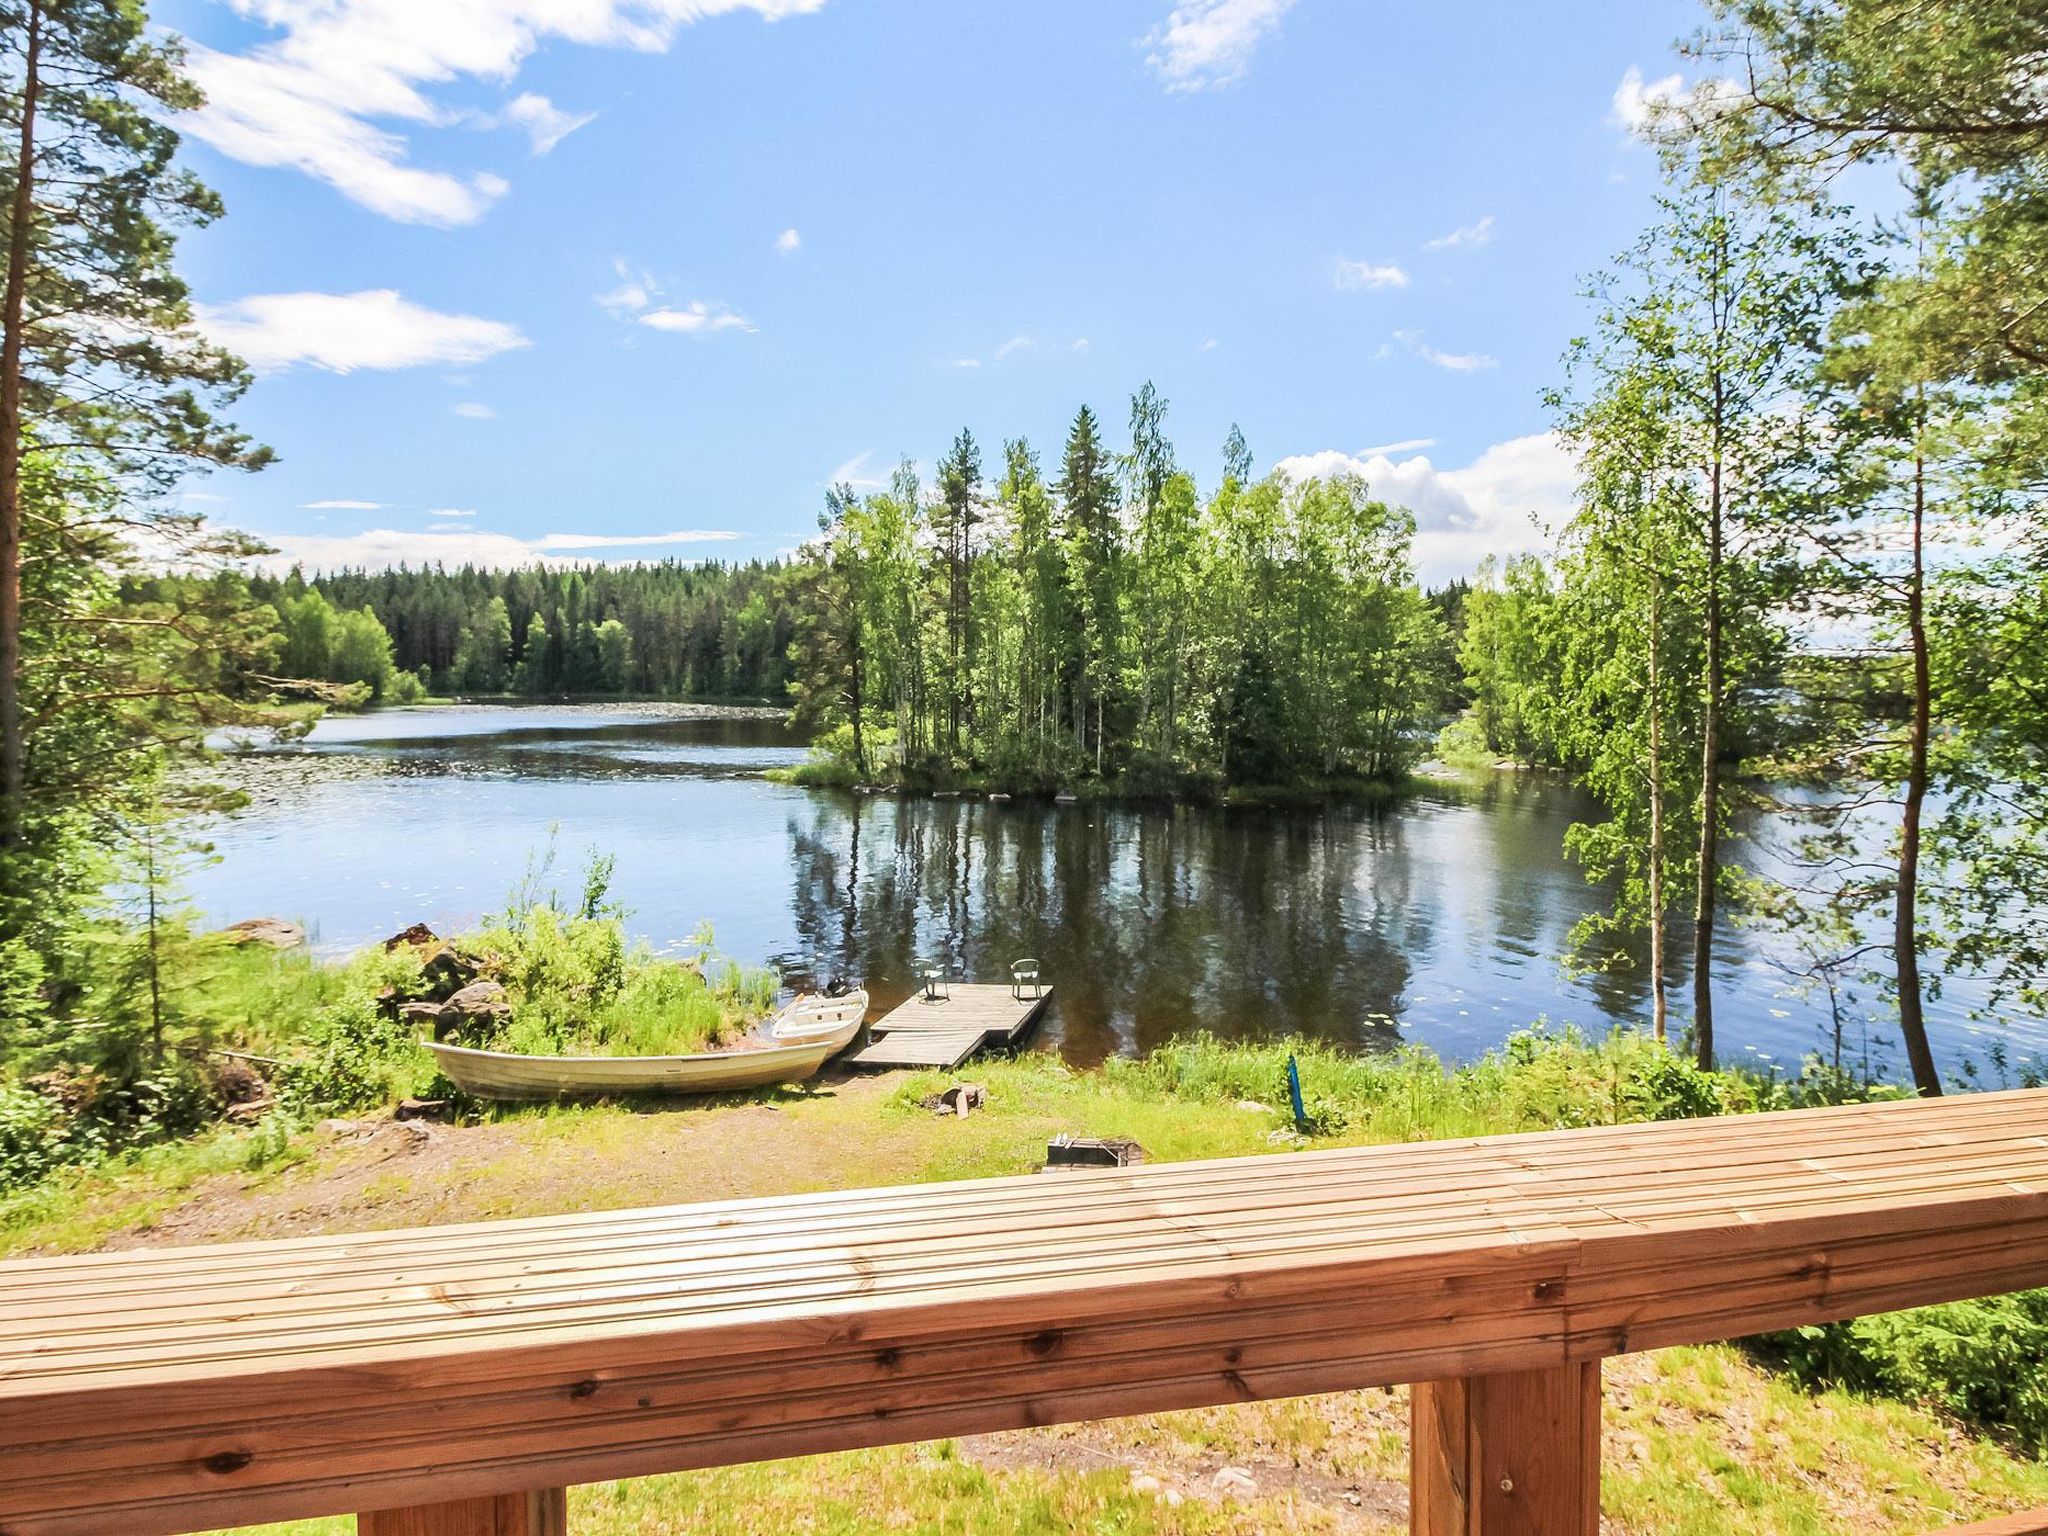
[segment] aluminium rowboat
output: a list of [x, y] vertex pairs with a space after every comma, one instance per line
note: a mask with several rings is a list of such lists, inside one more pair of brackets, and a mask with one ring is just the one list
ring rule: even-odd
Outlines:
[[480, 1098], [528, 1101], [620, 1095], [675, 1095], [728, 1092], [806, 1080], [859, 1033], [869, 1001], [864, 988], [839, 996], [804, 995], [784, 1009], [761, 1032], [769, 1044], [758, 1048], [664, 1056], [548, 1056], [485, 1050], [429, 1040], [423, 1041], [448, 1078], [465, 1092]]

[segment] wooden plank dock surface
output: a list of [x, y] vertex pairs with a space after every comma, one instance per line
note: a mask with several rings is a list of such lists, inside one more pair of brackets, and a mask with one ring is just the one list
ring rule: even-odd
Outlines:
[[1008, 984], [952, 984], [949, 994], [930, 1000], [921, 990], [870, 1027], [871, 1043], [845, 1060], [856, 1066], [895, 1066], [956, 1067], [978, 1050], [1016, 1043], [1051, 999], [1052, 987], [1042, 987], [1036, 996], [1016, 997]]
[[10, 1536], [160, 1536], [246, 1523], [504, 1496], [524, 1490], [940, 1436], [1413, 1381], [1571, 1369], [1604, 1356], [2048, 1284], [2048, 1090], [1121, 1169], [1058, 1180], [1022, 1177], [314, 1238], [0, 1262], [0, 1531]]

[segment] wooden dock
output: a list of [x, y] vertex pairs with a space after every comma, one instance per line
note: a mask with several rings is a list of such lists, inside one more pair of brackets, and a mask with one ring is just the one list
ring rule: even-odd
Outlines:
[[929, 1000], [921, 990], [871, 1026], [872, 1043], [845, 1059], [854, 1066], [888, 1067], [909, 1066], [953, 1068], [983, 1048], [1015, 1044], [1051, 999], [1052, 987], [1043, 987], [1036, 996], [1016, 997], [1008, 984], [954, 984], [949, 995]]

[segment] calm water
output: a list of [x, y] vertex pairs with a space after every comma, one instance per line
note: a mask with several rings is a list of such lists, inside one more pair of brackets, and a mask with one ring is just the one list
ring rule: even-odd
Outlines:
[[[331, 719], [300, 746], [252, 755], [235, 766], [254, 803], [213, 830], [218, 860], [189, 879], [199, 907], [216, 921], [271, 914], [304, 920], [322, 952], [343, 952], [422, 919], [445, 931], [496, 908], [556, 827], [556, 884], [573, 893], [586, 849], [609, 851], [635, 930], [658, 945], [678, 945], [707, 920], [723, 953], [797, 975], [861, 975], [883, 1003], [905, 994], [912, 957], [943, 954], [966, 978], [1000, 981], [1016, 956], [1040, 956], [1057, 997], [1038, 1039], [1083, 1064], [1201, 1027], [1232, 1038], [1302, 1033], [1368, 1049], [1408, 1039], [1468, 1058], [1539, 1016], [1596, 1030], [1646, 1017], [1645, 991], [1630, 977], [1574, 978], [1558, 962], [1571, 926], [1601, 901], [1560, 853], [1564, 828], [1588, 808], [1553, 780], [1502, 775], [1475, 786], [1444, 784], [1394, 806], [1292, 811], [1121, 808], [863, 797], [782, 787], [759, 776], [804, 754], [781, 721], [654, 706], [464, 707]], [[1717, 964], [1723, 1049], [1791, 1065], [1823, 1040], [1825, 1000], [1797, 996], [1784, 970], [1751, 934], [1728, 933]], [[1973, 989], [1953, 982], [1933, 1007], [1944, 1066], [1984, 1048], [1967, 1017]], [[2040, 1031], [2011, 1041], [2021, 1055], [2048, 1048]]]

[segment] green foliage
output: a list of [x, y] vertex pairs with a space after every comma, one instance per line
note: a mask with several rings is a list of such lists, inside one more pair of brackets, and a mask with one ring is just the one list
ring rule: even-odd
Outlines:
[[1249, 1101], [1286, 1113], [1285, 1062], [1293, 1055], [1317, 1135], [1367, 1129], [1375, 1140], [1416, 1140], [1682, 1118], [1782, 1106], [1801, 1098], [1800, 1086], [1764, 1085], [1740, 1076], [1701, 1071], [1638, 1032], [1619, 1030], [1594, 1043], [1573, 1030], [1554, 1031], [1540, 1026], [1520, 1032], [1476, 1062], [1450, 1068], [1425, 1048], [1359, 1057], [1309, 1040], [1246, 1045], [1200, 1036], [1171, 1041], [1140, 1061], [1112, 1061], [1102, 1069], [1110, 1082], [1152, 1093], [1214, 1102]]
[[286, 1046], [292, 1052], [277, 1084], [287, 1104], [304, 1114], [341, 1113], [385, 1105], [428, 1088], [436, 1075], [414, 1032], [360, 985], [315, 1012], [306, 1029]]
[[625, 937], [624, 910], [608, 899], [613, 860], [593, 853], [585, 868], [579, 900], [573, 908], [544, 888], [553, 859], [552, 846], [534, 859], [499, 918], [456, 941], [460, 951], [507, 989], [513, 1007], [509, 1023], [472, 1032], [462, 1044], [542, 1055], [618, 1055], [683, 1054], [720, 1047], [772, 1007], [780, 983], [772, 970], [738, 965], [716, 957], [708, 926], [694, 936], [695, 954], [683, 959], [664, 957]]
[[1076, 415], [1057, 480], [1048, 484], [1028, 443], [1008, 441], [992, 502], [984, 494], [979, 449], [965, 433], [946, 455], [933, 499], [904, 471], [886, 492], [863, 499], [834, 486], [815, 542], [795, 566], [787, 593], [796, 611], [792, 690], [796, 718], [827, 734], [820, 762], [801, 782], [970, 783], [1038, 791], [1089, 781], [1143, 794], [1215, 793], [1230, 788], [1397, 781], [1423, 748], [1444, 695], [1445, 613], [1416, 589], [1410, 559], [1415, 522], [1352, 477], [1245, 484], [1250, 457], [1240, 435], [1229, 447], [1233, 471], [1205, 501], [1165, 437], [1166, 403], [1149, 384], [1132, 400], [1132, 448], [1118, 460], [1105, 449], [1092, 411]]
[[2041, 1368], [2048, 1355], [2048, 1290], [2037, 1290], [1813, 1326], [1766, 1336], [1756, 1342], [1761, 1353], [1808, 1383], [1841, 1386], [1927, 1404], [1962, 1419], [2004, 1429], [2031, 1454], [2048, 1459], [2048, 1376]]
[[[405, 702], [415, 675], [428, 693], [615, 694], [780, 699], [791, 671], [786, 656], [796, 624], [788, 569], [779, 564], [693, 565], [665, 562], [572, 569], [481, 570], [474, 567], [332, 573], [309, 579], [299, 572], [254, 578], [253, 591], [283, 614], [315, 596], [334, 614], [370, 612], [390, 639], [393, 702]], [[328, 676], [318, 669], [294, 671], [295, 676]]]

